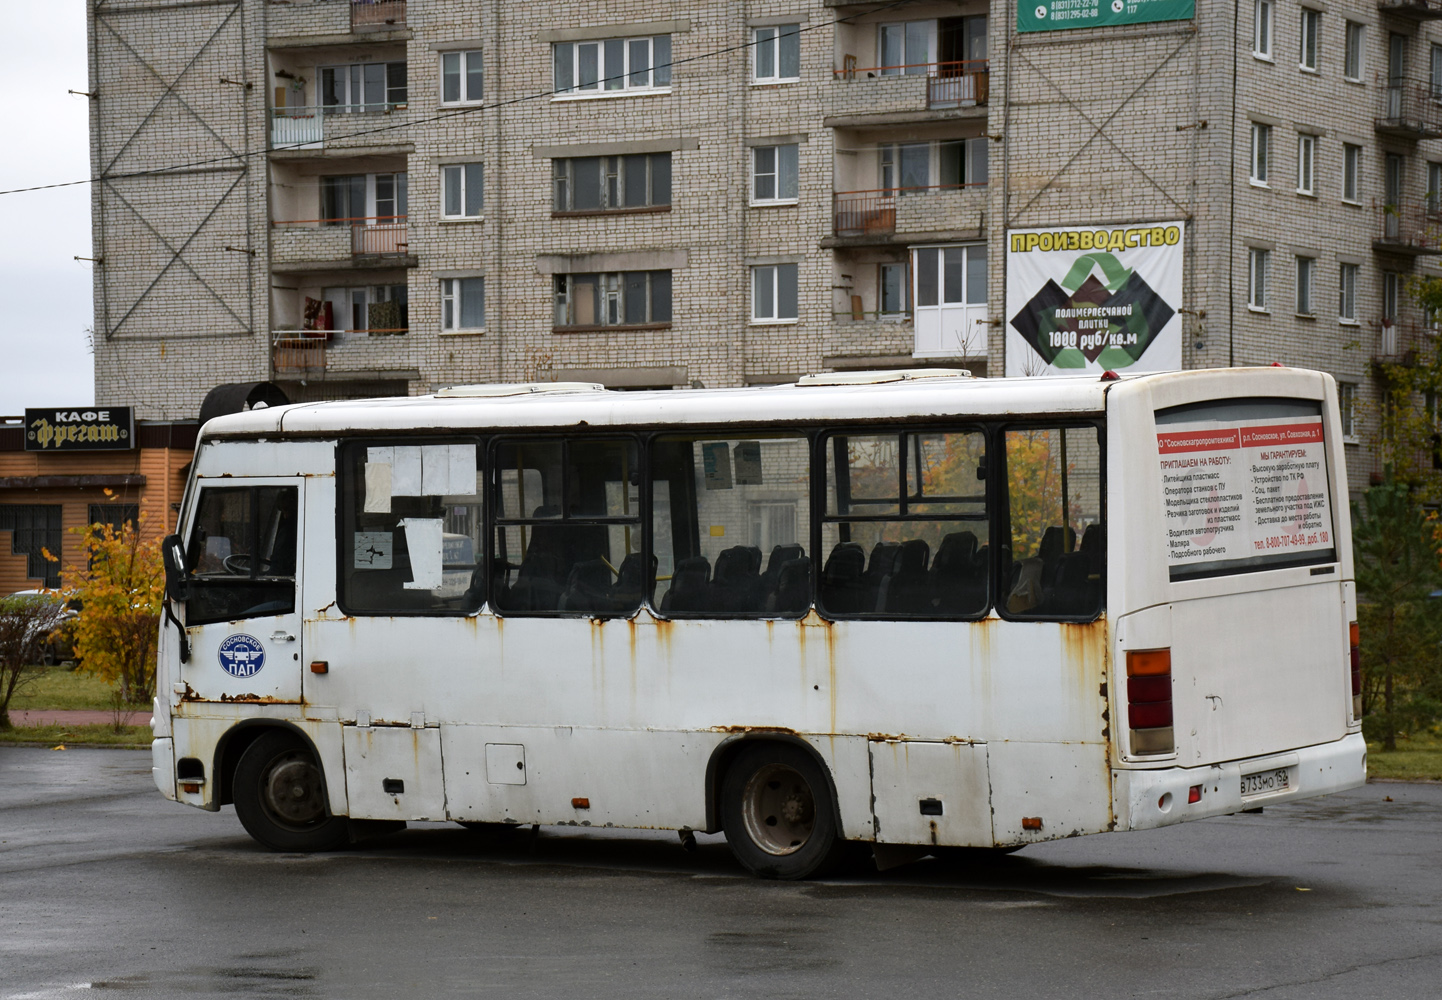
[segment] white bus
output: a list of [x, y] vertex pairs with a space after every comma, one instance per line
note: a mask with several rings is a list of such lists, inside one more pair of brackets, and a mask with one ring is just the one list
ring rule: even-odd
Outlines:
[[418, 398], [291, 405], [219, 417], [202, 428], [176, 535], [166, 539], [167, 587], [153, 742], [154, 779], [165, 796], [212, 811], [232, 802], [246, 830], [272, 850], [325, 850], [344, 844], [356, 819], [723, 831], [740, 863], [762, 877], [800, 878], [828, 870], [852, 842], [874, 845], [879, 860], [961, 847], [1006, 849], [1079, 834], [1144, 829], [1334, 792], [1365, 781], [1347, 496], [1336, 388], [1327, 374], [1277, 367], [1075, 379], [978, 379], [944, 370], [810, 376], [785, 387], [621, 393], [583, 384], [461, 386]]

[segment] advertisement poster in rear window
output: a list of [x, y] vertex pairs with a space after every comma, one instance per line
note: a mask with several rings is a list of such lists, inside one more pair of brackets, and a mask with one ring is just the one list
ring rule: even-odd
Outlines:
[[1335, 561], [1333, 522], [1321, 407], [1316, 401], [1239, 399], [1160, 410], [1156, 416], [1166, 548], [1170, 579], [1176, 580]]
[[1010, 376], [1097, 375], [1108, 369], [1127, 374], [1181, 369], [1184, 222], [1176, 221], [1101, 227], [1056, 227], [1008, 231], [1006, 262], [1006, 374]]

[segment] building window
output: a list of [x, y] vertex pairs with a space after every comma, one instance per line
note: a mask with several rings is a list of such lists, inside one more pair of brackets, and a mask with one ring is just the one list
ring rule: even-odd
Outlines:
[[1273, 25], [1274, 7], [1272, 0], [1255, 0], [1254, 15], [1254, 56], [1267, 59], [1272, 58]]
[[910, 285], [907, 265], [903, 263], [879, 264], [878, 282], [880, 291], [880, 313], [882, 319], [894, 319], [901, 318], [910, 313]]
[[668, 324], [672, 321], [672, 273], [667, 270], [605, 273], [562, 274], [554, 276], [554, 325], [558, 328], [587, 328]]
[[1341, 420], [1343, 438], [1347, 441], [1355, 441], [1357, 437], [1356, 401], [1357, 395], [1357, 385], [1353, 383], [1338, 382], [1339, 407]]
[[752, 267], [752, 323], [774, 323], [795, 321], [798, 317], [798, 265], [793, 262]]
[[1298, 315], [1309, 316], [1313, 314], [1313, 288], [1316, 262], [1314, 258], [1300, 256], [1296, 257], [1296, 311]]
[[599, 41], [556, 43], [553, 48], [554, 92], [561, 95], [586, 95], [635, 92], [668, 88], [671, 83], [671, 35], [657, 35], [652, 37], [608, 39]]
[[[11, 531], [11, 553], [26, 556], [26, 577], [43, 580], [43, 587], [58, 588], [61, 584], [61, 564], [59, 560], [63, 540], [62, 517], [63, 507], [59, 505], [13, 504], [0, 504], [0, 531]], [[54, 557], [54, 561], [46, 558], [47, 552]]]
[[889, 144], [878, 146], [879, 188], [887, 192], [917, 193], [936, 187], [945, 188], [987, 184], [988, 175], [988, 156], [987, 137], [916, 143]]
[[485, 309], [484, 278], [479, 277], [441, 279], [442, 325], [443, 331], [477, 330], [485, 327]]
[[450, 219], [461, 218], [480, 218], [483, 210], [483, 165], [478, 163], [442, 166], [442, 217]]
[[1253, 121], [1251, 128], [1251, 183], [1265, 186], [1268, 182], [1271, 126]]
[[1303, 71], [1317, 72], [1318, 67], [1318, 50], [1321, 12], [1303, 8], [1300, 13], [1300, 42], [1299, 65]]
[[1360, 165], [1362, 149], [1359, 145], [1343, 143], [1342, 170], [1342, 201], [1355, 203], [1359, 201], [1359, 185]]
[[1365, 25], [1350, 20], [1345, 22], [1344, 79], [1356, 82], [1361, 82], [1364, 63], [1364, 51]]
[[1339, 274], [1339, 307], [1338, 314], [1341, 321], [1349, 323], [1356, 323], [1356, 290], [1358, 271], [1358, 264], [1341, 263]]
[[780, 83], [800, 81], [800, 41], [798, 24], [755, 28], [753, 32], [753, 81], [757, 83]]
[[444, 104], [479, 103], [483, 98], [483, 68], [482, 51], [474, 51], [448, 52], [440, 54], [442, 92], [440, 101]]
[[408, 285], [400, 285], [328, 287], [322, 290], [322, 301], [330, 306], [331, 318], [338, 332], [374, 335], [402, 334], [408, 332]]
[[321, 104], [327, 113], [350, 113], [384, 111], [407, 103], [407, 63], [400, 62], [355, 64], [319, 68]]
[[1268, 298], [1268, 273], [1270, 252], [1264, 249], [1252, 248], [1249, 253], [1248, 305], [1252, 310], [1266, 311]]
[[662, 153], [604, 157], [585, 157], [553, 160], [553, 212], [605, 212], [670, 206], [672, 197], [671, 153]]
[[118, 536], [128, 523], [133, 529], [138, 523], [139, 513], [139, 504], [111, 503], [113, 504], [88, 504], [87, 523], [91, 525], [108, 525]]
[[1310, 196], [1314, 194], [1314, 165], [1316, 141], [1316, 136], [1303, 134], [1298, 136], [1298, 166], [1297, 193]]
[[1427, 186], [1426, 201], [1428, 213], [1434, 215], [1442, 213], [1442, 163], [1430, 162], [1427, 165]]
[[334, 175], [320, 177], [321, 218], [324, 225], [344, 225], [365, 222], [390, 223], [406, 217], [408, 213], [408, 174], [403, 172], [391, 174]]
[[1394, 324], [1399, 316], [1400, 286], [1400, 275], [1396, 272], [1387, 271], [1383, 273], [1382, 306], [1382, 320], [1384, 324]]
[[796, 143], [786, 145], [753, 147], [752, 204], [792, 204], [798, 201], [798, 171], [799, 147]]
[[1442, 99], [1442, 46], [1434, 43], [1432, 47], [1432, 60], [1429, 70], [1427, 81], [1432, 89], [1432, 98], [1437, 99]]
[[927, 75], [936, 45], [937, 20], [918, 20], [906, 22], [880, 25], [878, 29], [878, 64], [882, 76], [905, 75]]

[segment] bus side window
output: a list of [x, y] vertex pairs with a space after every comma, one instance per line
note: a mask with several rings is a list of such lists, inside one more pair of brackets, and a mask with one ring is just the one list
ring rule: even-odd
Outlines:
[[481, 450], [475, 441], [416, 442], [412, 440], [394, 443], [365, 442], [345, 445], [343, 456], [340, 605], [348, 614], [367, 615], [415, 614], [464, 615], [481, 607], [485, 593], [482, 559], [484, 544]]
[[1010, 618], [1093, 619], [1100, 611], [1104, 595], [1105, 543], [1102, 502], [1100, 433], [1096, 427], [1008, 429], [1005, 435], [1009, 522], [1000, 566], [1004, 597], [1000, 604]]
[[290, 613], [294, 610], [297, 533], [297, 490], [290, 486], [204, 488], [201, 492], [187, 552], [187, 562], [194, 581], [187, 607], [187, 625], [192, 625]]
[[492, 569], [491, 602], [503, 614], [544, 614], [627, 615], [639, 608], [650, 574], [644, 571], [641, 555], [638, 451], [633, 439], [508, 440], [497, 445], [494, 462], [497, 503]]
[[986, 497], [986, 437], [981, 430], [835, 434], [827, 442], [827, 492], [821, 539], [827, 555], [820, 575], [819, 604], [831, 617], [916, 618], [976, 618], [988, 608], [989, 520]]
[[809, 440], [803, 435], [773, 433], [737, 437], [677, 436], [660, 437], [652, 444], [653, 553], [657, 561], [658, 609], [667, 616], [786, 617], [803, 616], [810, 606], [810, 562], [806, 549], [810, 535]]

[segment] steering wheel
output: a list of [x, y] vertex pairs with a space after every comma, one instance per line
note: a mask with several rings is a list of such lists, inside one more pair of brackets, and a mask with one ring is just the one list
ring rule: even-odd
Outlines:
[[249, 575], [251, 568], [251, 555], [247, 553], [238, 553], [226, 556], [223, 560], [223, 568], [230, 573], [240, 575]]

